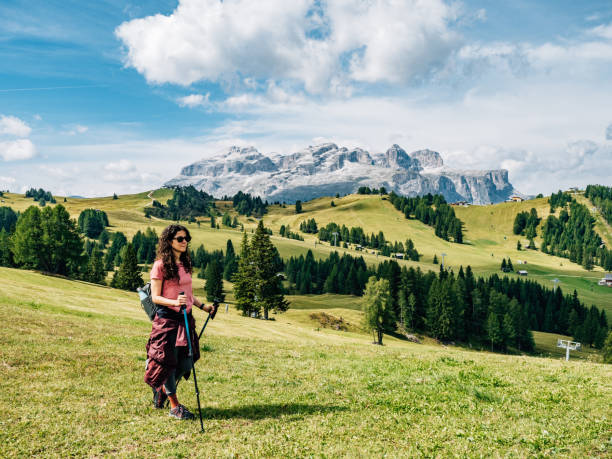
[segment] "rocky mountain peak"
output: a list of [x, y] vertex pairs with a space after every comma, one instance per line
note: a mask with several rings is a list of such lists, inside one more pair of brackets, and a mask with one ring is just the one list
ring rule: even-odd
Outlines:
[[260, 196], [271, 201], [284, 201], [309, 200], [317, 197], [353, 193], [362, 185], [377, 188], [382, 186], [403, 195], [443, 194], [448, 202], [461, 201], [483, 204], [503, 201], [513, 194], [519, 194], [508, 181], [507, 170], [473, 171], [461, 171], [445, 168], [440, 153], [426, 149], [408, 153], [397, 144], [392, 145], [386, 152], [371, 156], [369, 152], [360, 148], [347, 149], [331, 142], [305, 148], [290, 154], [273, 156], [263, 154], [253, 147], [233, 147], [213, 157], [201, 160], [183, 168], [178, 176], [167, 182], [165, 186], [192, 185], [215, 196], [232, 195], [239, 191]]
[[385, 153], [385, 158], [384, 163], [389, 167], [398, 167], [408, 169], [412, 166], [412, 162], [410, 156], [398, 145], [394, 143]]
[[427, 149], [423, 149], [410, 153], [410, 157], [416, 162], [420, 170], [425, 169], [430, 169], [442, 167], [444, 165], [443, 160], [441, 156], [438, 152]]

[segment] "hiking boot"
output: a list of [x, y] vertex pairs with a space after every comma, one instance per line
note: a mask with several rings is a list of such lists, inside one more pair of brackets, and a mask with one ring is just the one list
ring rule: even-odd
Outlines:
[[165, 392], [161, 386], [160, 389], [156, 391], [157, 390], [153, 389], [153, 402], [154, 408], [158, 409], [162, 409], [164, 406], [168, 398]]
[[195, 418], [195, 417], [187, 408], [180, 404], [174, 408], [171, 409], [169, 415], [180, 420], [191, 420]]

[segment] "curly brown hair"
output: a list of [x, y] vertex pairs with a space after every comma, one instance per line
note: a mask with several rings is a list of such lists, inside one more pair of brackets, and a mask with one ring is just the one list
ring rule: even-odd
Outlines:
[[[157, 250], [157, 259], [162, 260], [163, 264], [164, 279], [179, 279], [179, 271], [177, 263], [176, 265], [174, 254], [172, 248], [172, 242], [178, 232], [183, 231], [186, 233], [188, 240], [192, 238], [187, 228], [181, 225], [172, 224], [165, 228], [159, 238]], [[186, 272], [190, 274], [192, 273], [192, 264], [190, 256], [190, 251], [187, 250], [180, 255], [180, 260]]]

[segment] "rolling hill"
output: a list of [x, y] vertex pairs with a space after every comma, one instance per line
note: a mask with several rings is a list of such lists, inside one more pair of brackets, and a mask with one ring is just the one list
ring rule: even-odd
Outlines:
[[[529, 273], [529, 277], [550, 288], [556, 278], [564, 292], [569, 293], [576, 289], [582, 301], [588, 306], [593, 304], [607, 311], [608, 316], [612, 318], [612, 290], [596, 283], [604, 275], [600, 267], [590, 272], [566, 259], [530, 250], [517, 251], [516, 244], [518, 239], [526, 246], [526, 239], [511, 233], [515, 214], [535, 208], [543, 222], [550, 212], [546, 197], [529, 201], [481, 206], [455, 207], [456, 214], [464, 223], [464, 244], [455, 244], [436, 237], [432, 228], [416, 220], [408, 220], [386, 200], [377, 195], [348, 195], [340, 198], [319, 198], [303, 204], [303, 212], [296, 215], [294, 206], [271, 205], [264, 218], [265, 224], [273, 230], [272, 239], [282, 257], [304, 254], [311, 249], [316, 258], [325, 257], [335, 249], [356, 255], [362, 255], [368, 264], [376, 264], [384, 258], [367, 251], [360, 252], [332, 247], [325, 243], [315, 243], [317, 236], [302, 234], [304, 242], [277, 236], [281, 225], [288, 225], [297, 232], [302, 221], [314, 218], [320, 226], [333, 221], [341, 225], [362, 227], [367, 233], [383, 231], [387, 240], [402, 241], [411, 238], [422, 257], [419, 262], [397, 260], [401, 265], [418, 266], [423, 270], [439, 270], [432, 262], [435, 254], [439, 260], [445, 252], [445, 264], [456, 270], [461, 266], [471, 265], [475, 275], [502, 274], [499, 269], [502, 259], [511, 257], [516, 270], [520, 266], [517, 261], [526, 262], [524, 267]], [[58, 198], [75, 219], [84, 208], [94, 208], [107, 211], [112, 231], [122, 231], [130, 238], [138, 231], [150, 226], [160, 233], [169, 221], [144, 217], [143, 208], [151, 203], [152, 198], [164, 203], [172, 196], [172, 191], [167, 188], [131, 195], [124, 195], [115, 200], [110, 197], [86, 199], [69, 198], [65, 204]], [[202, 225], [185, 223], [193, 236], [192, 248], [204, 243], [207, 250], [225, 249], [227, 239], [231, 239], [236, 248], [240, 246], [241, 232], [232, 228], [211, 229], [207, 218], [201, 218]], [[22, 211], [36, 202], [15, 194], [5, 194], [3, 204]], [[257, 223], [256, 219], [237, 216], [247, 231], [254, 229]], [[218, 202], [217, 207], [222, 212], [226, 210], [235, 215], [230, 202]], [[596, 213], [596, 229], [605, 228], [605, 222]], [[603, 233], [604, 241], [610, 235]], [[336, 207], [330, 207], [332, 199]], [[539, 236], [535, 241], [539, 246]]]

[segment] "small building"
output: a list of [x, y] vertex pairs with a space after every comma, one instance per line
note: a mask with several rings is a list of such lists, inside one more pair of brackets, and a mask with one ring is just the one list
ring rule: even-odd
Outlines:
[[509, 201], [514, 202], [523, 202], [524, 200], [524, 198], [520, 196], [511, 196], [509, 200]]
[[355, 248], [355, 250], [360, 251], [364, 250], [362, 249], [364, 248], [360, 245], [356, 245]]
[[601, 279], [598, 284], [603, 286], [612, 287], [612, 273], [606, 273], [604, 277], [604, 278]]
[[518, 273], [517, 274], [521, 276], [527, 276], [528, 274], [529, 273], [525, 270], [520, 270], [516, 272]]
[[451, 202], [451, 206], [459, 206], [468, 207], [470, 204], [466, 201], [457, 201], [452, 203]]
[[399, 259], [404, 259], [404, 253], [392, 253], [391, 256], [392, 257]]

